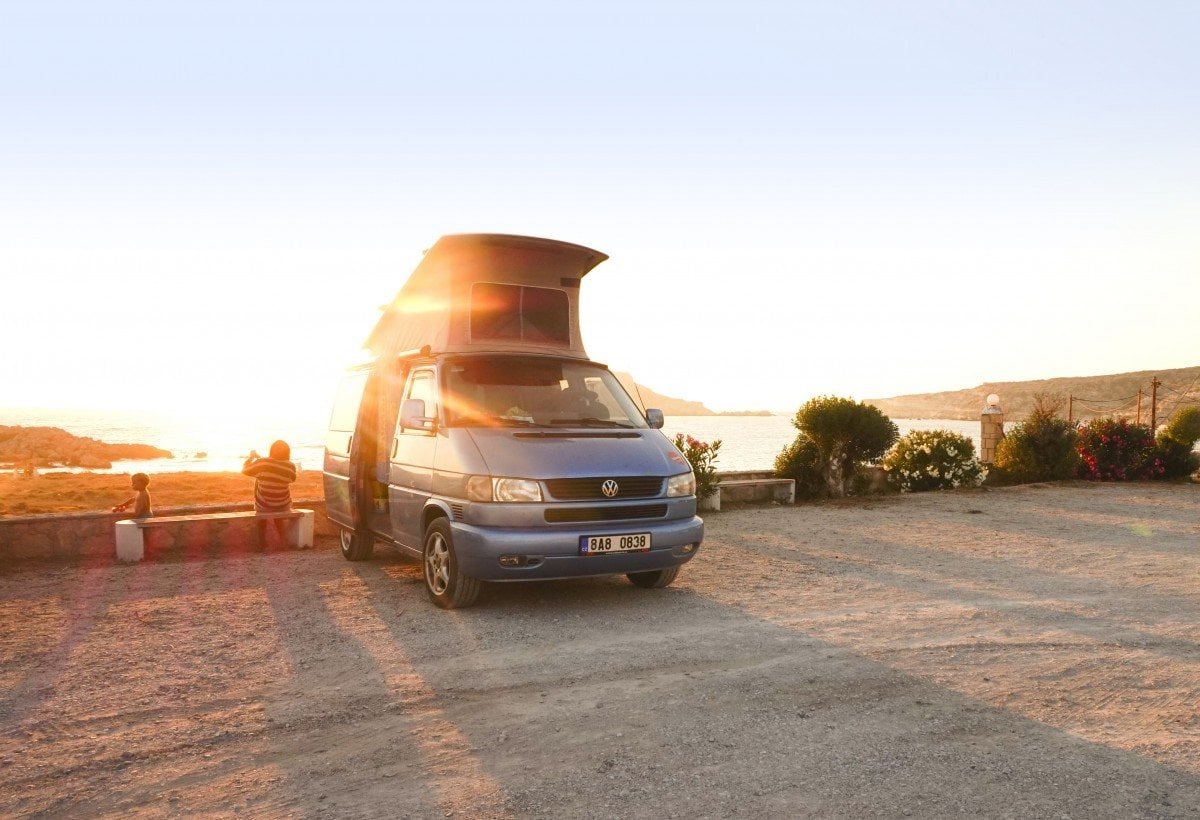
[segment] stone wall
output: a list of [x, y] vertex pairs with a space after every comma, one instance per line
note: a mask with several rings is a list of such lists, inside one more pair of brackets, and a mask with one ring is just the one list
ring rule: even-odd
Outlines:
[[[80, 561], [87, 563], [101, 563], [115, 559], [115, 522], [127, 518], [128, 514], [98, 513], [53, 514], [0, 518], [0, 563], [33, 560]], [[252, 510], [253, 503], [164, 508], [156, 509], [158, 515], [185, 515]], [[326, 519], [324, 499], [303, 499], [294, 501], [294, 507], [315, 510], [315, 536], [336, 535], [336, 531]]]

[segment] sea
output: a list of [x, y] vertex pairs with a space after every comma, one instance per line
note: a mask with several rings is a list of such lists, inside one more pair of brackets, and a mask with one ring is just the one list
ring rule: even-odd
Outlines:
[[[110, 469], [87, 472], [125, 473], [206, 472], [239, 471], [251, 448], [265, 454], [271, 442], [279, 438], [291, 443], [293, 459], [304, 469], [321, 470], [323, 462], [324, 418], [296, 418], [284, 421], [267, 419], [187, 417], [92, 410], [28, 409], [0, 409], [0, 425], [41, 426], [59, 427], [70, 433], [112, 443], [143, 443], [166, 449], [175, 455], [169, 459], [115, 461]], [[668, 416], [663, 431], [669, 438], [680, 432], [707, 442], [722, 441], [716, 466], [721, 471], [771, 469], [776, 455], [796, 437], [790, 414], [766, 416]], [[927, 419], [893, 419], [902, 435], [912, 430], [946, 429], [970, 438], [979, 452], [980, 425], [978, 421]], [[63, 472], [80, 472], [64, 467]]]

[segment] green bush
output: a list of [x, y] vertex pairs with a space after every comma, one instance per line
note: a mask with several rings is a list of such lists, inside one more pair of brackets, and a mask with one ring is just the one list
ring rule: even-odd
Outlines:
[[1162, 465], [1161, 477], [1167, 479], [1183, 478], [1193, 474], [1200, 470], [1200, 457], [1192, 450], [1200, 436], [1200, 407], [1187, 407], [1178, 411], [1157, 437], [1155, 446], [1156, 454]]
[[1076, 428], [1064, 419], [1057, 417], [1055, 405], [1037, 401], [1032, 412], [1005, 435], [997, 445], [989, 482], [1008, 483], [1022, 483], [1068, 479], [1074, 477], [1079, 469], [1080, 457], [1075, 447], [1077, 436]]
[[1156, 451], [1155, 440], [1148, 426], [1130, 423], [1127, 419], [1106, 417], [1089, 420], [1079, 428], [1076, 446], [1082, 461], [1078, 475], [1087, 480], [1110, 481], [1136, 480], [1162, 476], [1165, 470], [1162, 460]]
[[1188, 406], [1177, 411], [1174, 416], [1166, 426], [1163, 435], [1178, 442], [1193, 446], [1200, 440], [1200, 407]]
[[702, 499], [716, 492], [719, 483], [715, 465], [722, 442], [718, 439], [710, 443], [698, 440], [689, 435], [680, 433], [675, 436], [673, 443], [689, 462], [696, 480], [696, 498]]
[[1193, 450], [1193, 444], [1186, 443], [1176, 440], [1164, 435], [1158, 438], [1155, 445], [1155, 456], [1161, 464], [1162, 470], [1158, 477], [1165, 479], [1175, 479], [1188, 477], [1200, 470], [1200, 457]]
[[[801, 434], [792, 445], [779, 454], [776, 465], [793, 463], [800, 468], [814, 470], [824, 485], [819, 489], [835, 497], [844, 497], [853, 483], [857, 465], [879, 460], [898, 438], [898, 430], [890, 419], [876, 408], [851, 399], [835, 397], [816, 397], [798, 409], [792, 423]], [[801, 491], [797, 478], [797, 493]]]
[[825, 488], [825, 482], [818, 465], [820, 453], [815, 443], [802, 432], [775, 457], [775, 473], [782, 478], [789, 478], [795, 480], [795, 496], [797, 500], [807, 500], [821, 496]]
[[947, 430], [914, 430], [900, 439], [883, 460], [891, 482], [902, 491], [911, 492], [953, 488], [977, 485], [982, 475], [982, 467], [975, 457], [974, 445], [970, 439]]

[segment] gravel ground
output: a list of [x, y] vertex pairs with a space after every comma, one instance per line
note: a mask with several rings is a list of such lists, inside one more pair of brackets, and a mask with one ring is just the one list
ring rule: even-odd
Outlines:
[[7, 567], [0, 579], [0, 815], [448, 816], [658, 817], [791, 816], [1200, 817], [1200, 486], [1068, 484], [726, 512], [710, 516], [706, 545], [669, 590], [639, 590], [620, 578], [493, 587], [474, 609], [446, 613], [426, 603], [416, 567], [387, 550], [368, 563], [348, 564], [335, 549], [137, 565]]

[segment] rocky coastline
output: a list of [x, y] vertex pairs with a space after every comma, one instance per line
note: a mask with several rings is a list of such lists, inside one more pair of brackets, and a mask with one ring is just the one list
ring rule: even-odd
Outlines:
[[52, 427], [29, 427], [0, 425], [0, 468], [13, 469], [34, 469], [54, 467], [76, 467], [86, 469], [110, 469], [113, 461], [130, 459], [145, 460], [174, 457], [171, 452], [151, 445], [134, 443], [110, 443], [87, 437], [76, 436], [60, 428]]

